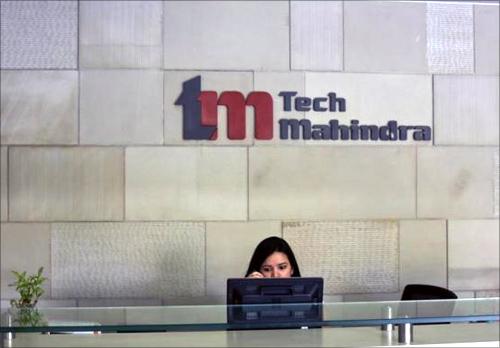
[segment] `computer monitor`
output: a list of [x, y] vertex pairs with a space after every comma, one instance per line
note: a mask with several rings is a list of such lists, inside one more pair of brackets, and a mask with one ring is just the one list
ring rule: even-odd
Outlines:
[[290, 278], [231, 278], [227, 280], [227, 313], [228, 323], [233, 325], [237, 328], [260, 328], [299, 327], [305, 326], [312, 327], [318, 326], [322, 319], [323, 279], [318, 277], [292, 277]]

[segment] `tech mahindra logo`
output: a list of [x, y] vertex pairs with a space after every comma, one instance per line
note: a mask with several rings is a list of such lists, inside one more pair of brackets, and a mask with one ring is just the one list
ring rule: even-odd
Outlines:
[[256, 91], [249, 93], [246, 98], [242, 93], [235, 91], [223, 91], [219, 97], [215, 91], [201, 91], [201, 77], [197, 76], [184, 82], [182, 92], [174, 104], [183, 106], [183, 138], [186, 140], [217, 140], [217, 108], [220, 104], [226, 106], [228, 111], [228, 139], [235, 140], [245, 139], [246, 135], [246, 105], [254, 106], [255, 114], [255, 131], [254, 135], [256, 139], [265, 140], [273, 139], [273, 99], [269, 93]]
[[[219, 95], [214, 91], [201, 91], [201, 77], [197, 76], [184, 82], [182, 92], [174, 104], [182, 106], [183, 112], [183, 140], [217, 140], [217, 106], [227, 106], [227, 138], [231, 140], [241, 140], [246, 138], [246, 106], [254, 107], [255, 121], [254, 138], [260, 140], [271, 140], [273, 136], [274, 119], [273, 110], [273, 98], [268, 92], [256, 91], [249, 93], [246, 97], [239, 91], [224, 91]], [[407, 141], [411, 136], [414, 141], [431, 141], [432, 129], [427, 126], [416, 126], [398, 125], [397, 121], [391, 120], [384, 126], [370, 125], [361, 125], [357, 119], [350, 120], [350, 125], [340, 124], [338, 119], [331, 119], [327, 123], [317, 124], [312, 124], [310, 120], [302, 117], [296, 118], [283, 118], [279, 120], [280, 139], [285, 140], [328, 140]], [[296, 91], [281, 91], [278, 95], [282, 98], [283, 106], [283, 112], [343, 112], [347, 111], [346, 100], [337, 96], [333, 91], [324, 96], [312, 98], [298, 96]]]

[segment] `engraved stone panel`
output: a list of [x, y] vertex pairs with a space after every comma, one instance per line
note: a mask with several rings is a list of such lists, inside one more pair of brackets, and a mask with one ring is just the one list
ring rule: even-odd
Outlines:
[[499, 220], [450, 220], [448, 223], [448, 240], [449, 286], [452, 289], [463, 290], [482, 290], [499, 289]]
[[49, 69], [53, 68], [66, 69], [77, 69], [78, 1], [0, 1], [1, 22], [1, 69]]
[[163, 144], [163, 114], [162, 110], [163, 104], [163, 73], [159, 71], [131, 70], [87, 70], [81, 72], [80, 123], [80, 138], [82, 144]]
[[400, 290], [402, 291], [407, 284], [429, 284], [447, 288], [447, 241], [446, 220], [403, 220], [399, 222], [400, 234]]
[[260, 221], [256, 222], [209, 222], [206, 227], [207, 231], [207, 294], [210, 295], [226, 296], [226, 282], [227, 278], [237, 278], [244, 277], [254, 250], [260, 241], [271, 236], [282, 236], [281, 229], [281, 222], [277, 221]]
[[415, 217], [415, 148], [405, 147], [291, 147], [255, 147], [249, 149], [249, 212], [251, 220], [268, 219], [298, 219], [407, 218]]
[[273, 100], [273, 113], [274, 117], [273, 132], [273, 140], [259, 140], [255, 139], [255, 145], [279, 144], [280, 145], [295, 145], [305, 143], [301, 140], [291, 140], [293, 139], [283, 140], [280, 139], [280, 132], [279, 119], [291, 117], [298, 119], [304, 119], [304, 112], [290, 111], [285, 111], [283, 97], [278, 95], [283, 91], [294, 91], [298, 93], [298, 95], [305, 95], [305, 74], [302, 72], [280, 73], [262, 73], [256, 72], [254, 75], [255, 91], [265, 91], [271, 93]]
[[473, 6], [470, 4], [458, 4], [438, 2], [426, 2], [427, 36], [427, 61], [430, 73], [474, 73], [474, 42], [473, 19]]
[[54, 297], [99, 298], [117, 297], [126, 298], [157, 298], [165, 296], [198, 296], [204, 294], [205, 274], [205, 257], [204, 244], [205, 232], [203, 223], [157, 223], [64, 223], [52, 224], [52, 292]]
[[80, 66], [87, 68], [160, 68], [162, 64], [162, 10], [163, 6], [161, 1], [80, 1]]
[[40, 267], [44, 267], [43, 275], [48, 278], [43, 287], [45, 292], [42, 298], [50, 298], [51, 294], [50, 290], [52, 279], [50, 264], [50, 225], [45, 223], [4, 223], [0, 224], [1, 240], [1, 299], [18, 298], [19, 296], [14, 287], [7, 286], [14, 282], [15, 278], [11, 271], [14, 270], [20, 272], [26, 271], [29, 275], [37, 272]]
[[291, 33], [291, 70], [319, 70], [340, 71], [343, 67], [343, 6], [342, 2], [322, 1], [308, 1], [304, 2], [290, 1]]
[[126, 220], [247, 220], [247, 157], [245, 148], [235, 147], [135, 147], [126, 149]]
[[[328, 140], [309, 140], [307, 144], [336, 145], [431, 145], [430, 141], [414, 140], [416, 130], [396, 131], [399, 140], [381, 141], [380, 136], [383, 128], [387, 129], [389, 121], [393, 120], [397, 122], [397, 126], [423, 126], [432, 127], [432, 77], [427, 75], [391, 74], [332, 73], [321, 73], [306, 73], [306, 93], [308, 97], [321, 97], [326, 98], [322, 105], [327, 111], [306, 111], [306, 118], [310, 120], [313, 125], [320, 124], [329, 125], [329, 119], [337, 119], [339, 124], [350, 127], [353, 120], [359, 120], [359, 126], [367, 126], [374, 125], [378, 127], [375, 140], [370, 140], [374, 133], [368, 132], [367, 140], [362, 140], [362, 134], [358, 126], [358, 140], [331, 140], [331, 132], [326, 132]], [[345, 111], [341, 111], [341, 98], [344, 99]], [[341, 130], [336, 133], [338, 139], [341, 135]], [[352, 134], [349, 138], [355, 138]], [[351, 130], [351, 134], [355, 132]]]
[[289, 3], [282, 1], [175, 1], [164, 1], [164, 69], [208, 69], [249, 70], [289, 70]]
[[439, 147], [427, 148], [419, 147], [417, 153], [418, 170], [417, 179], [417, 217], [422, 218], [486, 218], [494, 216], [494, 158], [495, 148], [489, 147]]
[[426, 10], [425, 3], [407, 3], [372, 1], [344, 1], [344, 70], [360, 72], [390, 72], [427, 73], [426, 52]]
[[1, 143], [6, 144], [76, 144], [78, 140], [78, 72], [74, 71], [1, 71]]
[[119, 220], [123, 218], [123, 188], [124, 184], [123, 161], [123, 150], [119, 148], [69, 147], [60, 148], [48, 147], [14, 147], [10, 149], [9, 158], [10, 163], [9, 170], [9, 213], [11, 221], [50, 221], [57, 220], [61, 221], [76, 220]]
[[351, 293], [388, 292], [397, 291], [399, 286], [398, 273], [398, 226], [396, 221], [338, 221], [334, 222], [288, 222], [283, 224], [283, 236], [290, 244], [300, 265], [302, 276], [320, 276], [324, 278], [325, 292], [329, 294]]
[[164, 87], [165, 141], [166, 144], [202, 145], [221, 145], [225, 144], [240, 145], [244, 144], [249, 145], [253, 143], [254, 126], [253, 107], [246, 107], [246, 138], [243, 140], [227, 140], [227, 108], [219, 105], [217, 109], [218, 121], [217, 140], [183, 140], [183, 107], [180, 105], [175, 105], [183, 90], [183, 83], [196, 77], [201, 75], [201, 91], [213, 91], [217, 92], [219, 97], [223, 91], [239, 91], [245, 96], [252, 91], [253, 83], [251, 72], [225, 72], [175, 71], [165, 71]]
[[7, 221], [8, 217], [8, 180], [7, 176], [8, 172], [8, 148], [3, 146], [0, 149], [0, 192], [0, 220], [3, 222]]
[[498, 76], [434, 76], [434, 103], [435, 107], [434, 116], [435, 127], [434, 131], [436, 144], [450, 145], [499, 145], [499, 80]]
[[475, 51], [476, 73], [479, 74], [499, 74], [499, 45], [500, 37], [499, 30], [494, 30], [499, 28], [499, 7], [498, 2], [495, 4], [491, 4], [483, 3], [474, 5], [474, 20], [475, 42]]

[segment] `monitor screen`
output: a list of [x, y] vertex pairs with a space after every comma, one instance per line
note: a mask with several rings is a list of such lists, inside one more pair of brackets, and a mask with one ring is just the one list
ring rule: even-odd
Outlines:
[[322, 321], [323, 278], [293, 277], [290, 278], [231, 278], [227, 280], [227, 312], [229, 324], [241, 324], [240, 328], [255, 328], [259, 326], [271, 328], [272, 324], [277, 324], [281, 327], [306, 326], [311, 323]]

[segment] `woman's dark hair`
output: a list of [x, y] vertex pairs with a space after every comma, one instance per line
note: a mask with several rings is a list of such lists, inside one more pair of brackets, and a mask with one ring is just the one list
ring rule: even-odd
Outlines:
[[277, 237], [270, 237], [261, 241], [256, 248], [251, 258], [248, 269], [246, 273], [245, 277], [256, 271], [260, 272], [260, 269], [265, 260], [272, 254], [275, 252], [281, 252], [287, 255], [288, 259], [293, 270], [292, 277], [300, 277], [300, 270], [292, 250], [288, 243], [284, 239]]

